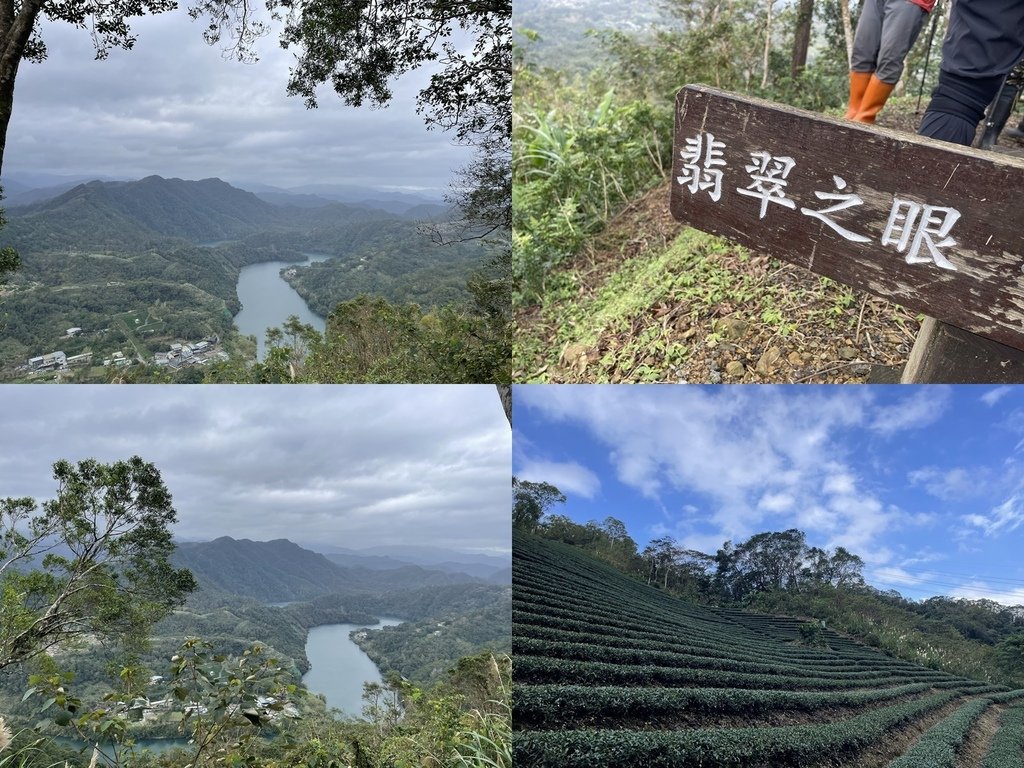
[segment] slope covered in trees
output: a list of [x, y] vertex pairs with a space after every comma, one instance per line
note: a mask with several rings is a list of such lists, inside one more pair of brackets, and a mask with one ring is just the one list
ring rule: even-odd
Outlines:
[[306, 600], [332, 593], [382, 593], [399, 589], [418, 589], [426, 587], [481, 581], [469, 575], [446, 573], [408, 565], [401, 565], [385, 570], [374, 570], [340, 565], [321, 554], [303, 548], [285, 539], [264, 542], [222, 537], [210, 542], [188, 542], [179, 544], [173, 556], [174, 563], [190, 570], [204, 587], [269, 603]]
[[517, 764], [560, 767], [605, 764], [659, 766], [697, 765], [714, 766], [929, 766], [1009, 766], [1021, 763], [1019, 735], [1013, 728], [1024, 693], [897, 660], [812, 621], [698, 605], [637, 581], [575, 548], [518, 531], [514, 535], [513, 634]]
[[[297, 268], [289, 278], [315, 311], [328, 316], [338, 304], [369, 293], [386, 302], [414, 302], [427, 310], [448, 304], [454, 317], [471, 302], [467, 286], [488, 257], [479, 243], [436, 245], [417, 220], [377, 209], [338, 203], [309, 208], [272, 204], [215, 178], [192, 182], [153, 176], [134, 182], [89, 182], [48, 200], [9, 210], [9, 222], [0, 234], [0, 247], [9, 246], [20, 254], [20, 268], [11, 275], [0, 319], [0, 367], [11, 368], [34, 356], [60, 349], [70, 356], [90, 351], [98, 361], [116, 351], [133, 349], [147, 360], [176, 340], [196, 341], [214, 335], [230, 340], [236, 335], [231, 318], [241, 309], [236, 290], [240, 267], [267, 260], [301, 261], [311, 252], [333, 257], [310, 268]], [[140, 333], [118, 320], [133, 311], [151, 319]], [[78, 337], [66, 337], [68, 328], [84, 329]], [[453, 333], [464, 331], [454, 323], [446, 328]]]

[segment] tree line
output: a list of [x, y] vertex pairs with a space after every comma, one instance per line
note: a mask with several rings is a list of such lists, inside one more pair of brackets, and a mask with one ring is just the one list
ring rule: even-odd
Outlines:
[[565, 495], [549, 484], [513, 479], [514, 499], [513, 523], [516, 528], [580, 547], [651, 585], [697, 599], [718, 602], [741, 602], [757, 593], [778, 590], [796, 592], [821, 586], [846, 587], [863, 586], [863, 559], [840, 546], [832, 550], [809, 545], [803, 532], [795, 529], [778, 532], [762, 532], [738, 542], [726, 541], [713, 555], [687, 548], [667, 534], [653, 539], [641, 551], [621, 520], [609, 516], [602, 522], [577, 523], [564, 515], [547, 513], [554, 505], [565, 501]]

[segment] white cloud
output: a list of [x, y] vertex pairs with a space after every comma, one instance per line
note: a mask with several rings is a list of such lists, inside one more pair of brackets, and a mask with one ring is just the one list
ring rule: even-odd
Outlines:
[[934, 579], [934, 574], [927, 573], [915, 574], [896, 566], [884, 566], [871, 569], [865, 576], [868, 583], [880, 584], [886, 588], [894, 584], [901, 585], [917, 585], [928, 582]]
[[516, 474], [522, 480], [549, 483], [568, 495], [575, 494], [592, 500], [600, 492], [601, 484], [596, 474], [577, 462], [558, 462], [539, 460], [524, 460]]
[[982, 470], [974, 470], [963, 467], [955, 467], [945, 470], [934, 467], [924, 467], [908, 473], [908, 479], [911, 485], [923, 487], [930, 494], [943, 500], [952, 500], [964, 498], [980, 493], [985, 487], [984, 476], [986, 472]]
[[945, 412], [952, 400], [952, 394], [948, 387], [936, 385], [928, 387], [915, 387], [896, 404], [876, 408], [870, 427], [875, 431], [887, 437], [897, 433], [927, 426], [938, 420]]
[[1002, 587], [993, 587], [980, 580], [973, 580], [955, 589], [950, 593], [954, 597], [960, 597], [973, 600], [980, 599], [992, 600], [1005, 606], [1015, 606], [1024, 605], [1024, 587], [1010, 589]]
[[838, 474], [831, 474], [826, 477], [823, 486], [823, 492], [831, 494], [848, 495], [854, 493], [855, 483], [853, 476], [847, 473], [840, 473]]
[[680, 517], [676, 527], [687, 540], [721, 541], [744, 538], [768, 527], [796, 525], [830, 538], [830, 546], [843, 545], [856, 552], [878, 547], [878, 540], [909, 517], [898, 508], [885, 504], [860, 482], [844, 461], [850, 429], [872, 421], [872, 393], [854, 388], [823, 389], [752, 388], [531, 387], [516, 387], [516, 406], [536, 410], [551, 422], [568, 421], [584, 425], [598, 445], [603, 445], [620, 481], [657, 504], [676, 491], [699, 497], [714, 531], [695, 535]]
[[260, 61], [252, 65], [224, 59], [220, 50], [202, 42], [203, 24], [190, 21], [183, 9], [132, 21], [138, 40], [132, 51], [112, 51], [107, 61], [95, 61], [88, 32], [63, 24], [43, 23], [41, 31], [49, 46], [49, 58], [40, 64], [22, 63], [5, 156], [5, 176], [31, 172], [137, 178], [152, 174], [197, 179], [217, 176], [234, 183], [253, 181], [284, 186], [318, 183], [340, 183], [445, 190], [454, 170], [469, 162], [471, 151], [454, 145], [450, 133], [428, 131], [415, 109], [416, 94], [429, 80], [433, 65], [409, 74], [394, 85], [395, 98], [388, 109], [348, 108], [328, 89], [322, 89], [319, 109], [307, 110], [300, 98], [286, 96], [286, 87], [293, 54], [278, 47], [275, 33], [259, 44]]
[[971, 527], [979, 529], [984, 535], [989, 536], [1007, 533], [1016, 529], [1024, 522], [1024, 498], [1019, 494], [1015, 494], [993, 509], [989, 515], [977, 514], [978, 513], [964, 515], [962, 519]]
[[[84, 385], [67, 388], [13, 387], [5, 393], [0, 432], [0, 496], [50, 499], [55, 491], [50, 469], [56, 459], [115, 461], [137, 455], [159, 468], [180, 517], [175, 534], [186, 539], [209, 539], [224, 535], [262, 539], [287, 538], [296, 541], [357, 548], [385, 544], [434, 543], [468, 550], [510, 548], [510, 431], [493, 386], [384, 387], [150, 386], [140, 388]], [[53, 429], [39, 430], [39, 414], [45, 414]]]
[[993, 406], [1012, 392], [1014, 388], [1010, 386], [1000, 386], [985, 392], [980, 398], [981, 401], [988, 406]]
[[780, 513], [790, 510], [794, 507], [796, 500], [791, 494], [783, 492], [777, 493], [768, 493], [762, 496], [758, 504], [758, 508], [766, 512], [773, 513]]

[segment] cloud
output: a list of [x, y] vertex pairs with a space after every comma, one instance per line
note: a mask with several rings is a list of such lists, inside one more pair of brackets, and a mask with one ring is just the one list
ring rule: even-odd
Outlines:
[[791, 494], [782, 492], [776, 493], [768, 493], [762, 496], [758, 504], [758, 508], [766, 512], [773, 513], [779, 513], [791, 510], [794, 506], [797, 500]]
[[1013, 387], [1009, 386], [1000, 386], [985, 392], [979, 399], [986, 405], [990, 407], [993, 406], [1013, 391]]
[[829, 546], [842, 545], [858, 551], [877, 546], [878, 539], [907, 520], [899, 508], [884, 503], [859, 481], [843, 460], [851, 430], [872, 422], [872, 393], [851, 388], [825, 389], [676, 387], [671, 389], [603, 386], [599, 387], [516, 387], [516, 407], [531, 409], [552, 423], [571, 422], [583, 426], [598, 445], [604, 446], [618, 480], [655, 504], [671, 508], [664, 498], [677, 491], [700, 497], [712, 531], [696, 533], [686, 529], [685, 515], [667, 524], [689, 540], [697, 538], [720, 541], [746, 537], [760, 530], [796, 524], [830, 539]]
[[[14, 387], [4, 394], [4, 412], [0, 420], [0, 496], [48, 498], [55, 492], [49, 466], [58, 458], [111, 461], [139, 455], [159, 468], [180, 516], [176, 534], [183, 539], [209, 539], [224, 535], [262, 539], [281, 538], [356, 548], [387, 544], [431, 544], [460, 549], [509, 550], [511, 435], [494, 388], [487, 386], [288, 386], [121, 387], [84, 385], [66, 388]], [[48, 428], [40, 429], [41, 413]]]
[[155, 174], [195, 179], [216, 176], [235, 183], [252, 181], [287, 187], [315, 183], [339, 183], [445, 191], [453, 172], [471, 160], [471, 150], [453, 145], [450, 134], [428, 130], [415, 110], [416, 96], [435, 68], [429, 66], [411, 73], [396, 83], [392, 105], [388, 109], [348, 108], [329, 90], [322, 93], [318, 110], [306, 110], [300, 98], [286, 96], [288, 73], [294, 57], [276, 44], [276, 33], [259, 43], [260, 60], [252, 65], [224, 59], [220, 50], [202, 42], [203, 24], [191, 22], [183, 10], [134, 20], [138, 40], [132, 51], [112, 51], [107, 61], [96, 61], [88, 33], [65, 24], [44, 23], [42, 32], [50, 51], [46, 62], [21, 65], [5, 157], [5, 176], [28, 172], [132, 178]]
[[926, 583], [934, 579], [934, 574], [927, 573], [915, 574], [896, 566], [883, 566], [872, 569], [868, 575], [868, 583], [879, 583], [886, 586], [897, 585], [918, 585]]
[[576, 462], [567, 462], [563, 463], [540, 460], [526, 460], [517, 471], [517, 475], [520, 479], [535, 482], [548, 482], [564, 493], [579, 495], [591, 500], [599, 493], [601, 486], [600, 480], [591, 470]]
[[829, 474], [825, 479], [823, 486], [824, 493], [847, 495], [854, 493], [854, 479], [852, 475], [842, 472], [834, 474]]
[[870, 428], [884, 436], [890, 437], [900, 432], [925, 427], [940, 419], [952, 401], [952, 393], [948, 387], [936, 385], [929, 387], [918, 387], [913, 389], [910, 394], [903, 396], [898, 403], [887, 406], [880, 406], [875, 408]]
[[[989, 515], [977, 514], [969, 514], [962, 517], [963, 521], [972, 528], [979, 529], [984, 535], [989, 536], [1011, 532], [1024, 523], [1024, 497], [1020, 494], [1015, 494], [993, 509]], [[965, 535], [970, 535], [968, 531]]]
[[953, 590], [951, 596], [974, 600], [983, 599], [992, 600], [1005, 606], [1017, 606], [1024, 605], [1024, 587], [1010, 588], [989, 586], [986, 582], [979, 580], [973, 580]]
[[945, 470], [930, 466], [921, 468], [908, 473], [908, 479], [911, 485], [923, 487], [930, 494], [943, 500], [954, 500], [976, 495], [984, 489], [985, 485], [981, 478], [986, 474], [983, 470], [970, 470], [964, 467], [955, 467]]

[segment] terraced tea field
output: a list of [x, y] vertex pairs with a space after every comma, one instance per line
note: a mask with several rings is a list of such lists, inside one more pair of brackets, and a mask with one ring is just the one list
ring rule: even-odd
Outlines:
[[1024, 691], [1013, 691], [896, 660], [825, 629], [823, 647], [801, 644], [801, 620], [704, 607], [673, 598], [625, 576], [569, 546], [517, 534], [514, 538], [513, 638], [514, 678], [514, 764], [517, 768], [710, 767], [848, 766], [861, 768], [1020, 768], [1024, 765]]

